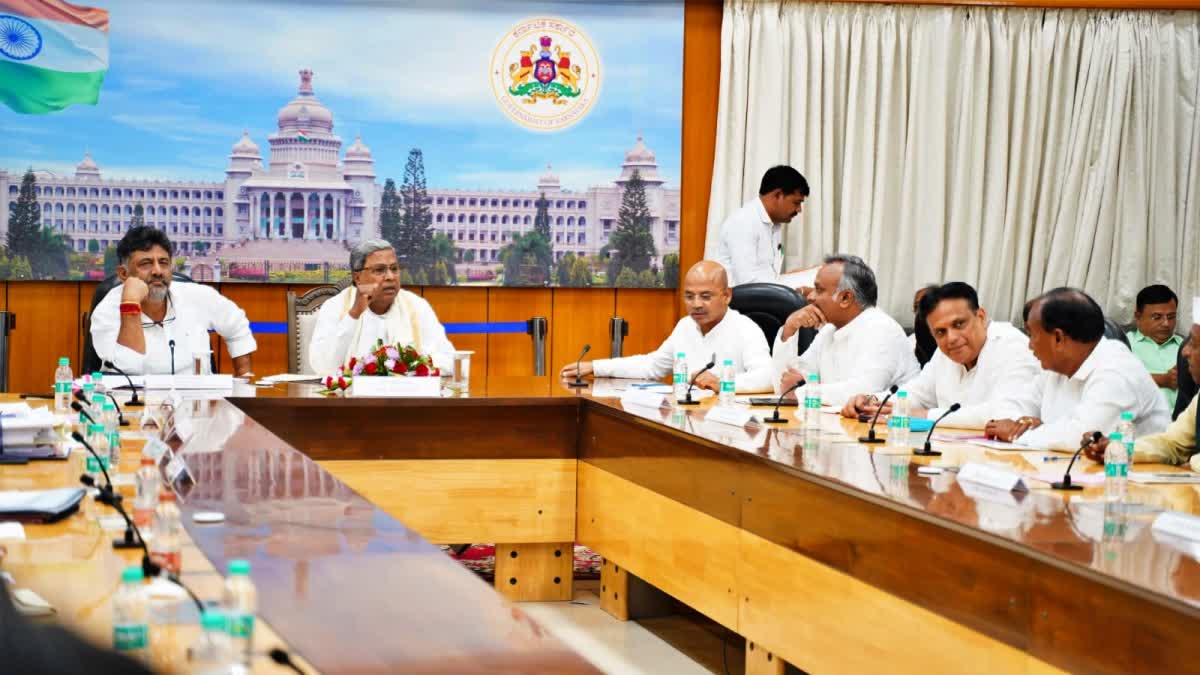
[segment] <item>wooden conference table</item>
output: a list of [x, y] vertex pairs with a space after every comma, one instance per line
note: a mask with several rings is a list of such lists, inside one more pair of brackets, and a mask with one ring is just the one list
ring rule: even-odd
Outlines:
[[[1025, 494], [989, 491], [956, 481], [953, 472], [929, 477], [916, 471], [926, 460], [856, 443], [864, 425], [826, 414], [819, 433], [793, 423], [779, 427], [736, 427], [703, 419], [709, 405], [652, 409], [556, 385], [547, 397], [544, 380], [531, 379], [523, 392], [520, 383], [458, 399], [334, 399], [317, 396], [310, 385], [247, 388], [192, 404], [195, 432], [181, 451], [199, 480], [183, 511], [218, 509], [228, 516], [224, 525], [187, 525], [199, 558], [221, 569], [230, 557], [250, 558], [260, 593], [260, 614], [284, 642], [322, 672], [578, 672], [590, 667], [427, 543], [496, 542], [496, 591], [514, 601], [571, 598], [571, 543], [580, 542], [604, 556], [601, 606], [622, 619], [636, 613], [647, 582], [747, 638], [747, 673], [781, 672], [785, 661], [812, 673], [913, 672], [1200, 672], [1200, 663], [1186, 652], [1200, 624], [1200, 566], [1193, 545], [1157, 538], [1150, 529], [1155, 509], [1200, 513], [1197, 486], [1130, 486], [1131, 509], [1104, 508], [1097, 487], [1069, 495], [1036, 488]], [[1023, 456], [948, 441], [937, 444], [948, 464], [981, 461], [1029, 469]], [[12, 489], [10, 476], [55, 464], [0, 469], [0, 487]], [[93, 555], [69, 537], [63, 564]], [[92, 574], [112, 591], [117, 567]], [[88, 528], [82, 515], [50, 528]], [[40, 574], [32, 543], [26, 575]]]

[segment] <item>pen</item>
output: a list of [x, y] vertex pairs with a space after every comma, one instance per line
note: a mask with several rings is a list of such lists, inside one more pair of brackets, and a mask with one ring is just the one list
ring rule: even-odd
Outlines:
[[1065, 461], [1071, 458], [1067, 456], [1043, 456], [1041, 460], [1046, 462], [1055, 461]]

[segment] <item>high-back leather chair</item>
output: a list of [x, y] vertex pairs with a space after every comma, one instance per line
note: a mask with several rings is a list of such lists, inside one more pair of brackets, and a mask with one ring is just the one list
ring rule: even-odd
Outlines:
[[[102, 362], [95, 350], [90, 332], [90, 321], [96, 307], [111, 290], [122, 283], [114, 273], [101, 281], [94, 291], [89, 310], [81, 316], [81, 328], [83, 336], [83, 342], [82, 369], [75, 375], [88, 374], [102, 370]], [[188, 276], [178, 272], [172, 272], [172, 283], [193, 283], [192, 279]], [[216, 373], [215, 354], [213, 356], [212, 372]]]
[[308, 350], [316, 319], [316, 314], [322, 304], [346, 288], [350, 282], [350, 276], [335, 285], [329, 285], [313, 288], [299, 297], [293, 292], [287, 292], [288, 360], [289, 372], [297, 374], [313, 374], [308, 357]]
[[[772, 349], [775, 338], [790, 314], [802, 308], [808, 304], [806, 299], [792, 288], [775, 283], [751, 283], [734, 286], [730, 307], [747, 316], [761, 328], [768, 344]], [[797, 354], [803, 353], [810, 345], [816, 334], [816, 329], [800, 329], [799, 334], [799, 346]]]
[[1115, 321], [1106, 315], [1104, 321], [1105, 326], [1104, 331], [1104, 337], [1122, 342], [1127, 348], [1131, 348], [1128, 338], [1124, 329]]

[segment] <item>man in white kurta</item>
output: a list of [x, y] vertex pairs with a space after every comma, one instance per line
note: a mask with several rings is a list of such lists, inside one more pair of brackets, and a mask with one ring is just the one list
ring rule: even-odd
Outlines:
[[[1011, 408], [1014, 401], [1028, 396], [1042, 368], [1029, 348], [1027, 336], [1009, 323], [989, 321], [986, 311], [979, 306], [976, 290], [964, 282], [952, 282], [926, 288], [919, 316], [924, 316], [938, 349], [916, 377], [901, 384], [900, 388], [907, 391], [911, 416], [938, 419], [956, 402], [962, 407], [945, 417], [942, 426], [981, 430], [1002, 411]], [[842, 416], [874, 415], [884, 392], [855, 395], [844, 407]], [[883, 405], [883, 414], [891, 414], [891, 402]]]
[[370, 352], [380, 339], [385, 344], [411, 345], [420, 353], [432, 356], [436, 365], [447, 364], [455, 351], [430, 304], [419, 296], [400, 288], [400, 269], [394, 249], [384, 240], [365, 240], [356, 246], [351, 255], [352, 285], [324, 303], [318, 311], [308, 354], [311, 369], [318, 374], [329, 374], [348, 364], [350, 358], [360, 358]]
[[802, 205], [809, 193], [808, 183], [800, 173], [790, 166], [776, 166], [768, 170], [762, 178], [759, 193], [727, 218], [721, 225], [717, 261], [726, 269], [732, 286], [755, 282], [777, 282], [783, 267], [783, 226], [799, 214]]
[[[817, 275], [808, 298], [810, 304], [790, 316], [776, 338], [773, 353], [775, 392], [782, 392], [814, 373], [819, 374], [821, 397], [824, 403], [840, 408], [857, 393], [884, 390], [918, 375], [919, 366], [903, 329], [895, 320], [876, 307], [878, 291], [873, 271], [858, 256], [840, 255], [827, 256]], [[802, 328], [819, 328], [819, 332], [805, 352], [798, 356], [798, 331]], [[804, 397], [803, 386], [788, 396]]]
[[688, 315], [679, 321], [669, 337], [652, 353], [613, 359], [603, 359], [564, 366], [561, 371], [562, 378], [574, 378], [576, 373], [585, 376], [658, 380], [672, 373], [676, 354], [682, 352], [686, 356], [690, 377], [702, 369], [716, 355], [716, 368], [697, 377], [696, 387], [719, 391], [719, 370], [725, 360], [731, 360], [735, 374], [735, 391], [739, 393], [765, 392], [771, 389], [771, 360], [768, 345], [761, 329], [751, 319], [728, 307], [732, 294], [724, 268], [713, 261], [700, 261], [689, 270], [684, 280], [684, 302]]
[[118, 266], [117, 273], [123, 284], [112, 289], [97, 306], [91, 318], [90, 330], [97, 355], [129, 374], [191, 374], [194, 362], [199, 362], [202, 375], [211, 371], [209, 329], [222, 336], [231, 358], [235, 376], [244, 377], [252, 374], [251, 356], [257, 346], [244, 311], [213, 288], [196, 283], [172, 282], [173, 246], [164, 233], [154, 227], [142, 226], [130, 229], [117, 245]]
[[991, 421], [986, 428], [988, 434], [1005, 441], [1017, 440], [1032, 447], [1067, 450], [1077, 448], [1085, 431], [1100, 430], [1107, 435], [1119, 425], [1121, 412], [1133, 412], [1137, 436], [1163, 432], [1170, 422], [1170, 414], [1165, 401], [1146, 368], [1123, 343], [1103, 337], [1104, 319], [1102, 310], [1090, 296], [1078, 289], [1060, 288], [1046, 293], [1026, 305], [1025, 318], [1030, 336], [1030, 346], [1043, 368], [1043, 373], [1036, 379], [1027, 396], [1016, 401], [1007, 418]]

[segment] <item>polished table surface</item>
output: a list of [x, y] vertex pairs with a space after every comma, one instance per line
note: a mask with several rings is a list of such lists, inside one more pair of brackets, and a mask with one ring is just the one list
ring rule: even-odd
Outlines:
[[[323, 460], [577, 458], [1047, 660], [1082, 671], [1120, 646], [1116, 662], [1174, 666], [1160, 650], [1194, 634], [1200, 614], [1200, 565], [1192, 546], [1154, 536], [1149, 523], [1161, 509], [1198, 513], [1197, 485], [1129, 485], [1130, 506], [1119, 509], [1101, 503], [1101, 487], [1068, 494], [1037, 487], [1024, 494], [985, 490], [957, 481], [953, 471], [927, 477], [915, 469], [931, 460], [856, 443], [866, 425], [824, 414], [819, 432], [797, 425], [735, 427], [704, 419], [711, 404], [652, 409], [562, 386], [530, 395], [514, 380], [498, 392], [443, 399], [356, 399], [319, 396], [312, 385], [247, 386], [193, 403], [197, 431], [182, 450], [199, 483], [183, 509], [221, 509], [229, 519], [219, 526], [186, 525], [198, 548], [219, 569], [232, 557], [251, 558], [260, 594], [260, 613], [292, 647], [325, 673], [382, 671], [402, 663], [406, 672], [471, 672], [483, 663], [495, 672], [583, 670], [586, 666], [436, 548], [346, 487], [316, 463]], [[935, 442], [946, 466], [985, 461], [1030, 474], [1037, 469], [1024, 456], [947, 440]], [[0, 488], [42, 483], [58, 464], [0, 468]], [[68, 564], [103, 542], [66, 537], [54, 554]], [[46, 538], [95, 527], [82, 517], [45, 527]], [[527, 392], [544, 391], [544, 380], [531, 380]], [[95, 575], [115, 580], [118, 564]], [[1107, 624], [1127, 627], [1108, 636], [1100, 630]]]

